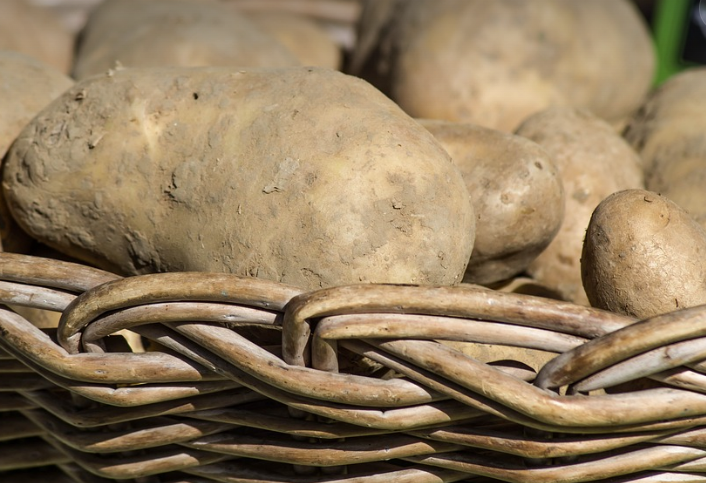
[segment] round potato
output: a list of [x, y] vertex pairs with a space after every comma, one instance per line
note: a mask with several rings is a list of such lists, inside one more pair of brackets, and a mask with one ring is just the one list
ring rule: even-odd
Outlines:
[[197, 66], [278, 67], [301, 65], [296, 57], [276, 39], [257, 26], [253, 21], [236, 10], [212, 0], [107, 0], [97, 6], [90, 16], [81, 37], [73, 72], [75, 78], [80, 79], [105, 72], [119, 64], [125, 67]]
[[547, 247], [558, 231], [564, 216], [564, 191], [558, 169], [548, 153], [539, 145], [523, 137], [471, 124], [434, 120], [418, 120], [422, 125], [433, 134], [446, 150], [460, 170], [472, 199], [476, 216], [476, 231], [474, 247], [463, 281], [486, 285], [513, 277], [521, 272]]
[[679, 205], [692, 215], [702, 226], [706, 227], [706, 193], [703, 188], [706, 181], [706, 138], [704, 134], [706, 127], [706, 66], [685, 71], [670, 78], [650, 95], [647, 101], [630, 121], [625, 133], [625, 138], [638, 150], [645, 164], [645, 188], [662, 194]]
[[634, 189], [617, 192], [609, 196], [599, 204], [591, 218], [586, 235], [581, 264], [582, 279], [589, 300], [593, 306], [641, 318], [645, 318], [683, 308], [706, 303], [706, 231], [679, 206], [667, 198], [651, 191]]
[[351, 72], [368, 79], [385, 92], [412, 116], [466, 122], [511, 132], [529, 115], [552, 106], [568, 106], [587, 109], [611, 123], [617, 123], [637, 109], [650, 88], [655, 68], [655, 55], [649, 29], [632, 2], [628, 0], [442, 0], [367, 0], [361, 17], [359, 42], [351, 62]]
[[328, 69], [308, 67], [277, 69], [133, 68], [83, 80], [39, 114], [18, 138], [7, 158], [2, 187], [14, 216], [28, 232], [55, 249], [113, 271], [128, 274], [169, 271], [204, 270], [265, 278], [309, 289], [346, 283], [381, 282], [448, 284], [461, 281], [473, 247], [475, 218], [470, 198], [459, 171], [434, 137], [366, 81]]
[[561, 228], [550, 244], [529, 266], [527, 272], [540, 283], [558, 292], [567, 300], [583, 304], [588, 304], [581, 280], [580, 259], [584, 236], [593, 210], [606, 197], [614, 192], [627, 189], [644, 187], [640, 158], [627, 142], [607, 123], [588, 112], [570, 108], [552, 108], [533, 115], [520, 126], [517, 133], [540, 144], [550, 153], [559, 170], [566, 196], [565, 214]]
[[[59, 96], [73, 84], [72, 80], [51, 66], [24, 54], [8, 51], [0, 51], [0, 106], [0, 160], [4, 157], [12, 143], [22, 130], [38, 112]], [[6, 251], [27, 253], [32, 245], [32, 239], [16, 225], [10, 214], [3, 198], [0, 195], [0, 238], [2, 248]]]

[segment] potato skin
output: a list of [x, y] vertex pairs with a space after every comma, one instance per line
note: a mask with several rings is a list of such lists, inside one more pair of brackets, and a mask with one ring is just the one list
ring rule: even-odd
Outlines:
[[614, 193], [600, 203], [593, 214], [586, 235], [581, 264], [582, 279], [589, 300], [593, 306], [640, 318], [645, 318], [683, 308], [706, 303], [706, 231], [679, 206], [667, 198], [651, 191], [633, 189]]
[[567, 300], [586, 305], [588, 301], [581, 282], [580, 259], [585, 231], [594, 208], [607, 196], [623, 189], [644, 188], [640, 158], [627, 142], [608, 124], [587, 111], [569, 108], [551, 108], [531, 116], [517, 129], [517, 134], [528, 138], [544, 147], [552, 156], [559, 170], [566, 195], [565, 215], [561, 228], [548, 247], [528, 267], [528, 274], [544, 285], [555, 290]]
[[587, 109], [610, 122], [622, 120], [636, 109], [650, 88], [655, 66], [655, 56], [648, 27], [633, 4], [627, 0], [492, 0], [369, 0], [364, 3], [359, 44], [352, 60], [352, 72], [370, 79], [412, 116], [466, 122], [511, 132], [529, 115], [552, 106], [569, 106]]
[[[0, 51], [0, 107], [0, 160], [4, 157], [14, 140], [35, 115], [73, 85], [73, 81], [64, 74], [51, 66], [21, 53], [8, 51]], [[0, 195], [0, 237], [2, 248], [6, 251], [27, 253], [33, 243], [29, 236], [17, 227], [9, 212], [4, 200]]]
[[286, 67], [300, 65], [298, 59], [277, 40], [260, 28], [249, 18], [219, 2], [211, 0], [105, 0], [94, 9], [85, 26], [73, 70], [73, 78], [80, 79], [105, 72], [116, 66], [116, 62], [125, 67], [190, 66]]
[[474, 216], [470, 198], [457, 168], [433, 136], [365, 81], [328, 69], [135, 68], [83, 80], [40, 114], [21, 134], [9, 155], [2, 185], [14, 215], [28, 231], [51, 247], [75, 257], [126, 274], [188, 270], [205, 270], [260, 277], [308, 288], [363, 282], [448, 284], [460, 281], [471, 253], [474, 234]]
[[420, 124], [430, 131], [446, 150], [460, 170], [472, 199], [476, 216], [476, 231], [474, 247], [463, 281], [486, 285], [510, 278], [520, 273], [547, 247], [558, 231], [564, 216], [564, 192], [560, 174], [552, 158], [541, 146], [523, 137], [471, 124], [436, 120], [419, 120]]
[[687, 70], [671, 77], [651, 94], [640, 109], [629, 122], [624, 136], [640, 154], [645, 164], [646, 188], [662, 194], [679, 205], [693, 216], [706, 229], [706, 196], [704, 190], [706, 179], [706, 137], [704, 133], [706, 126], [706, 66]]

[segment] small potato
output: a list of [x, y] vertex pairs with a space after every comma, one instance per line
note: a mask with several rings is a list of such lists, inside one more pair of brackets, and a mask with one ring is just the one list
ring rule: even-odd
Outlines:
[[531, 116], [520, 127], [516, 133], [541, 145], [550, 153], [559, 170], [566, 196], [565, 215], [561, 228], [548, 247], [528, 267], [528, 274], [542, 284], [558, 292], [567, 300], [586, 305], [588, 301], [582, 286], [580, 268], [580, 257], [586, 228], [595, 207], [606, 197], [616, 191], [633, 188], [643, 188], [643, 177], [640, 158], [630, 146], [608, 123], [585, 111], [568, 108], [552, 108]]
[[446, 150], [460, 170], [472, 199], [476, 216], [476, 234], [473, 252], [463, 281], [486, 285], [513, 277], [521, 272], [547, 247], [558, 231], [564, 216], [564, 191], [558, 169], [548, 153], [539, 145], [525, 138], [500, 131], [469, 124], [432, 120], [418, 120], [422, 125], [431, 132]]
[[[37, 113], [73, 85], [73, 81], [55, 68], [36, 59], [20, 53], [0, 50], [0, 107], [0, 160], [4, 157], [14, 140]], [[27, 253], [33, 243], [29, 236], [17, 227], [9, 212], [4, 200], [0, 195], [0, 237], [2, 248], [6, 251]]]
[[7, 50], [22, 53], [38, 60], [64, 74], [69, 74], [73, 62], [74, 52], [74, 36], [55, 14], [48, 9], [39, 6], [28, 0], [1, 0], [0, 5], [0, 51]]
[[625, 133], [625, 138], [638, 150], [645, 164], [646, 189], [660, 193], [681, 206], [706, 228], [706, 146], [706, 66], [685, 71], [670, 78], [650, 95], [646, 102], [630, 121]]
[[174, 271], [216, 271], [268, 279], [308, 289], [351, 283], [378, 282], [449, 284], [460, 282], [473, 249], [475, 219], [471, 200], [458, 169], [434, 137], [366, 81], [329, 69], [307, 67], [256, 69], [204, 68], [131, 68], [81, 81], [36, 116], [20, 135], [7, 156], [2, 187], [14, 218], [31, 234], [54, 249], [109, 270], [126, 274]]
[[213, 0], [106, 0], [93, 10], [82, 34], [73, 71], [74, 78], [81, 79], [108, 71], [118, 63], [124, 67], [195, 66], [281, 67], [301, 65], [298, 59], [274, 37], [265, 32], [250, 19], [236, 10]]
[[679, 309], [706, 303], [706, 231], [679, 206], [665, 197], [650, 191], [635, 189], [614, 193], [601, 202], [593, 213], [586, 235], [581, 264], [582, 279], [589, 300], [593, 306], [640, 318], [645, 318]]

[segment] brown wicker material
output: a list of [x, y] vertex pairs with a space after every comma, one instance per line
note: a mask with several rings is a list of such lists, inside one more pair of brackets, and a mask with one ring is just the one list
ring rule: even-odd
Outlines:
[[[305, 293], [278, 283], [223, 274], [169, 273], [123, 278], [82, 265], [13, 254], [0, 254], [0, 296], [3, 304], [62, 312], [58, 329], [40, 329], [10, 308], [0, 309], [0, 481], [207, 483], [333, 482], [348, 483], [406, 482], [706, 482], [706, 363], [706, 308], [696, 307], [642, 321], [550, 299], [493, 291], [476, 286], [430, 287], [387, 285], [344, 286]], [[510, 348], [505, 360], [481, 361], [473, 351], [476, 346]], [[118, 333], [127, 329], [149, 341], [147, 352], [134, 352]], [[528, 354], [546, 355], [536, 374]]]

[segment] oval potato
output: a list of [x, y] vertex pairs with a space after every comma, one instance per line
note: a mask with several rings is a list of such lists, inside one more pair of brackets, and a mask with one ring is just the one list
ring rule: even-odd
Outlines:
[[552, 158], [541, 146], [525, 138], [496, 130], [470, 124], [435, 120], [419, 120], [420, 124], [430, 131], [446, 150], [460, 170], [472, 199], [476, 216], [476, 227], [474, 247], [463, 281], [486, 285], [510, 278], [520, 273], [547, 247], [558, 231], [564, 216], [564, 192], [560, 174]]
[[260, 28], [250, 19], [236, 10], [216, 1], [207, 0], [107, 0], [98, 5], [92, 12], [83, 30], [73, 70], [73, 78], [80, 79], [105, 72], [119, 65], [125, 67], [194, 66], [283, 67], [300, 65], [298, 59], [277, 40]]
[[683, 308], [706, 303], [706, 231], [679, 206], [667, 198], [651, 191], [634, 189], [617, 192], [609, 196], [599, 204], [591, 218], [586, 235], [581, 264], [582, 279], [589, 300], [593, 306], [640, 318], [646, 318]]
[[28, 232], [55, 249], [107, 269], [128, 274], [169, 271], [204, 270], [265, 278], [309, 289], [346, 283], [381, 282], [448, 284], [461, 281], [473, 247], [475, 221], [470, 197], [458, 169], [434, 137], [367, 82], [333, 70], [309, 67], [278, 69], [133, 68], [81, 81], [41, 113], [25, 128], [7, 157], [2, 187], [14, 216]]
[[351, 62], [352, 73], [368, 79], [385, 92], [412, 116], [466, 122], [511, 132], [529, 115], [552, 106], [568, 106], [587, 109], [611, 123], [618, 123], [637, 109], [651, 87], [656, 61], [649, 28], [632, 2], [628, 0], [443, 0], [367, 0], [364, 4], [360, 25], [359, 41]]

